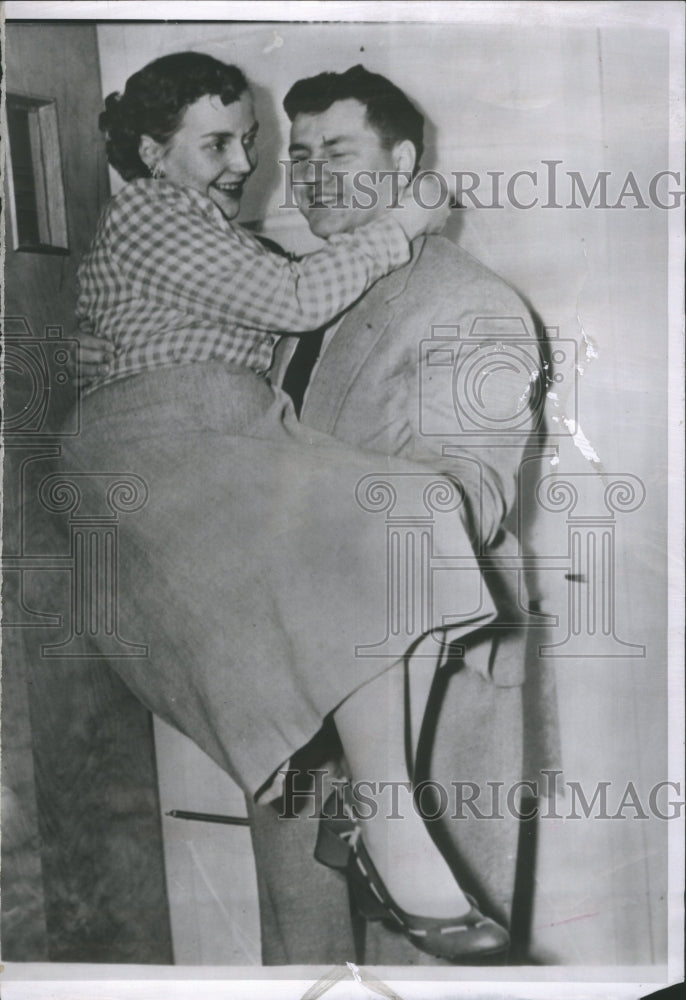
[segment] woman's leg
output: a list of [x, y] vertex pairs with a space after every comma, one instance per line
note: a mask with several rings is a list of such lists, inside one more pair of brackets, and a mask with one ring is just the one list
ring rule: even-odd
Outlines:
[[[428, 832], [426, 825], [415, 809], [411, 792], [400, 783], [408, 783], [405, 740], [406, 728], [404, 664], [397, 664], [355, 692], [333, 714], [348, 763], [352, 782], [372, 782], [373, 786], [362, 786], [362, 793], [373, 798], [377, 807], [374, 817], [359, 820], [365, 845], [389, 892], [397, 904], [408, 913], [435, 918], [457, 917], [467, 912], [470, 905]], [[414, 680], [411, 690], [411, 713], [415, 743], [436, 665], [432, 660], [416, 657], [409, 674]], [[397, 809], [392, 810], [391, 788], [381, 791], [382, 782], [398, 783]]]

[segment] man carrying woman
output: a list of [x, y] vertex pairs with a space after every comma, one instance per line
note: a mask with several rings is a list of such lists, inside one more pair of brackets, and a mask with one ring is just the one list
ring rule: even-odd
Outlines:
[[[249, 92], [241, 72], [193, 52], [159, 59], [130, 79], [122, 98], [109, 97], [103, 121], [110, 160], [129, 183], [108, 205], [81, 273], [80, 314], [114, 350], [108, 373], [96, 381], [82, 404], [83, 433], [66, 456], [72, 468], [137, 470], [151, 486], [149, 506], [131, 518], [123, 538], [122, 618], [148, 629], [149, 661], [113, 664], [136, 694], [154, 711], [186, 733], [234, 776], [250, 797], [269, 797], [275, 773], [332, 717], [344, 749], [349, 777], [354, 781], [407, 782], [406, 670], [433, 680], [436, 660], [410, 655], [423, 635], [414, 637], [402, 664], [355, 657], [355, 647], [386, 619], [379, 581], [385, 579], [385, 531], [355, 502], [355, 488], [368, 474], [437, 471], [462, 492], [446, 538], [434, 538], [435, 554], [460, 555], [462, 569], [448, 581], [457, 621], [449, 632], [435, 619], [424, 633], [441, 648], [456, 637], [480, 636], [497, 615], [510, 626], [517, 613], [502, 572], [491, 558], [483, 605], [460, 616], [478, 565], [473, 552], [503, 545], [502, 519], [513, 498], [517, 451], [510, 448], [507, 470], [493, 451], [458, 450], [454, 458], [434, 439], [423, 454], [413, 415], [417, 402], [406, 368], [396, 372], [407, 393], [403, 411], [392, 402], [391, 438], [372, 431], [370, 441], [356, 440], [343, 422], [332, 437], [297, 422], [290, 400], [267, 379], [276, 334], [299, 332], [329, 323], [393, 267], [416, 269], [429, 246], [412, 240], [436, 226], [436, 221], [405, 198], [404, 207], [331, 232], [327, 248], [296, 263], [273, 254], [233, 224], [244, 182], [254, 167], [255, 122]], [[332, 858], [345, 868], [361, 912], [394, 924], [418, 949], [451, 962], [502, 952], [508, 935], [464, 894], [416, 810], [408, 809], [402, 825], [379, 813], [363, 820], [346, 801], [326, 829]], [[373, 142], [395, 170], [414, 170], [417, 153], [408, 137], [384, 135], [356, 91], [335, 95], [328, 108], [292, 103], [295, 146], [305, 164], [335, 125]], [[463, 283], [474, 295], [451, 320], [460, 323], [480, 311], [484, 294], [494, 322], [524, 308], [514, 294], [476, 263], [461, 259]], [[507, 628], [474, 657], [485, 688], [497, 642], [507, 647]], [[325, 202], [307, 217], [315, 233], [339, 218]], [[505, 409], [523, 388], [507, 377], [500, 387], [499, 405]], [[431, 332], [423, 322], [414, 328], [414, 347]], [[374, 341], [358, 343], [360, 366]], [[454, 278], [452, 260], [438, 282]]]

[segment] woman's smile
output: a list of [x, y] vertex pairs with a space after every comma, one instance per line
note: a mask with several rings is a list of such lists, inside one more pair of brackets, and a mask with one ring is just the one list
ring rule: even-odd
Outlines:
[[237, 100], [225, 106], [217, 95], [204, 95], [186, 109], [180, 127], [163, 151], [159, 162], [164, 174], [169, 180], [195, 189], [209, 197], [230, 220], [238, 214], [245, 182], [254, 170], [257, 163], [255, 144], [258, 126], [254, 114], [252, 97], [246, 92]]

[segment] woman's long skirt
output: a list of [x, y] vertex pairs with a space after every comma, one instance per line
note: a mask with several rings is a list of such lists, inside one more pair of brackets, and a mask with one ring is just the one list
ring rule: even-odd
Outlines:
[[[324, 717], [356, 690], [394, 663], [428, 633], [439, 642], [448, 627], [454, 640], [492, 620], [495, 611], [464, 528], [460, 489], [428, 467], [359, 451], [298, 424], [288, 397], [254, 374], [213, 363], [170, 367], [128, 378], [94, 391], [81, 402], [80, 433], [67, 444], [59, 471], [41, 484], [42, 503], [62, 511], [82, 549], [73, 556], [99, 596], [79, 597], [77, 572], [73, 612], [84, 636], [96, 644], [134, 692], [151, 710], [187, 734], [251, 793], [256, 793], [319, 728]], [[88, 537], [109, 537], [107, 559], [88, 550]], [[89, 627], [87, 600], [97, 620]]]

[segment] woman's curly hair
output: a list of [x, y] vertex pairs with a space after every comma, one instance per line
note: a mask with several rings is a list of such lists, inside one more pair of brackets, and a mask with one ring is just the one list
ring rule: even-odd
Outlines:
[[224, 105], [236, 102], [248, 88], [247, 80], [241, 70], [207, 55], [193, 52], [182, 52], [159, 58], [128, 78], [123, 94], [113, 93], [106, 98], [105, 107], [99, 118], [99, 128], [105, 134], [108, 161], [125, 180], [150, 176], [151, 172], [139, 156], [140, 137], [145, 134], [161, 144], [167, 142], [180, 127], [182, 116], [186, 108], [205, 95], [218, 95]]

